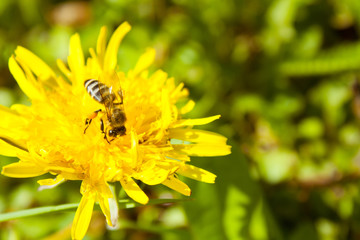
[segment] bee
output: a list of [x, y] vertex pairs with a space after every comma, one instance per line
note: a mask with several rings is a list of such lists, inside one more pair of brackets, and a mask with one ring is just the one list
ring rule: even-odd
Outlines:
[[[126, 123], [126, 116], [124, 111], [123, 100], [123, 93], [121, 89], [116, 92], [117, 93], [113, 92], [112, 88], [102, 83], [95, 79], [89, 79], [84, 82], [84, 86], [89, 95], [96, 101], [104, 105], [105, 109], [105, 113], [100, 120], [100, 129], [104, 135], [104, 139], [109, 143], [114, 140], [118, 136], [122, 136], [126, 134], [125, 121]], [[87, 129], [90, 125], [93, 119], [96, 118], [99, 112], [103, 112], [101, 108], [91, 114], [85, 121], [86, 129], [85, 127], [84, 134], [85, 134]], [[112, 138], [109, 142], [108, 136]], [[106, 119], [103, 117], [106, 116]]]

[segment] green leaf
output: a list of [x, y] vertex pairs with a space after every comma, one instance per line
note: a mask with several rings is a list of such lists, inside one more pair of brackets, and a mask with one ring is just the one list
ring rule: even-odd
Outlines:
[[254, 240], [260, 240], [269, 239], [265, 215], [264, 212], [264, 208], [262, 199], [259, 199], [258, 203], [255, 208], [252, 214], [252, 216], [250, 222], [249, 231], [250, 229], [250, 234]]
[[[226, 157], [226, 159], [211, 160], [212, 165], [204, 164], [199, 166], [217, 174], [216, 185], [210, 185], [202, 183], [198, 183], [191, 187], [194, 199], [193, 202], [186, 204], [186, 210], [189, 221], [189, 225], [193, 233], [194, 239], [203, 239], [210, 240], [225, 239], [238, 240], [259, 239], [266, 234], [265, 239], [274, 239], [279, 240], [283, 239], [274, 218], [268, 208], [266, 201], [262, 195], [261, 189], [257, 182], [252, 178], [247, 160], [239, 151], [235, 147], [232, 154]], [[257, 224], [261, 221], [258, 219], [262, 219], [262, 234], [254, 233], [258, 229], [252, 224]]]
[[226, 162], [226, 166], [222, 167], [227, 171], [217, 178], [223, 178], [222, 182], [223, 186], [218, 186], [219, 188], [224, 190], [223, 194], [218, 194], [224, 198], [224, 225], [226, 234], [228, 239], [249, 240], [248, 239], [258, 240], [275, 239], [279, 240], [283, 239], [282, 235], [280, 232], [272, 214], [269, 209], [260, 187], [250, 174], [249, 164], [247, 164], [247, 160], [241, 153], [234, 149], [234, 151]]
[[310, 240], [317, 240], [319, 239], [314, 225], [312, 222], [302, 222], [300, 223], [299, 223], [297, 228], [296, 229], [291, 235], [290, 240], [301, 240], [305, 239]]
[[245, 221], [242, 221], [246, 218], [247, 212], [246, 207], [250, 202], [250, 198], [243, 192], [234, 186], [229, 186], [226, 201], [226, 208], [224, 214], [225, 230], [226, 234], [229, 239], [238, 240], [245, 240], [248, 238], [242, 236], [239, 234], [245, 226]]
[[189, 203], [185, 204], [185, 208], [189, 222], [194, 239], [203, 240], [201, 239], [212, 240], [225, 239], [225, 237], [222, 226], [222, 213], [220, 209], [219, 195], [218, 195], [216, 190], [216, 186], [204, 183], [197, 183], [194, 185], [189, 184], [192, 190], [192, 197], [194, 197], [194, 201]]
[[330, 50], [325, 51], [321, 53], [317, 56], [313, 58], [309, 59], [298, 59], [290, 60], [283, 62], [280, 66], [280, 71], [284, 74], [290, 76], [303, 76], [320, 75], [324, 75], [338, 73], [344, 71], [348, 71], [355, 70], [359, 69], [360, 61], [359, 53], [360, 51], [360, 43], [353, 43], [355, 44], [341, 45]]

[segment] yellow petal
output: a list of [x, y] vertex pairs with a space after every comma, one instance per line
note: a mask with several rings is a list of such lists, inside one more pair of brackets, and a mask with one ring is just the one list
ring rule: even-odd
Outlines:
[[58, 175], [55, 179], [52, 178], [48, 179], [44, 179], [37, 181], [41, 186], [37, 189], [40, 191], [46, 189], [50, 189], [55, 187], [66, 181], [62, 175]]
[[[0, 131], [3, 136], [0, 137], [0, 139], [4, 141], [9, 144], [18, 149], [17, 154], [28, 152], [26, 142], [22, 139], [18, 139], [10, 138], [12, 137], [10, 136], [15, 134], [15, 132], [8, 132], [9, 130], [10, 129], [4, 130], [4, 129], [0, 127]], [[21, 131], [16, 131], [16, 134], [21, 134], [22, 131], [20, 130]], [[22, 137], [24, 137], [26, 136], [24, 133]], [[11, 134], [8, 135], [8, 133], [11, 133]]]
[[47, 171], [51, 172], [62, 173], [66, 173], [71, 174], [76, 173], [76, 171], [73, 167], [65, 166], [54, 166], [48, 165], [46, 168]]
[[135, 131], [135, 130], [132, 129], [131, 132], [131, 147], [132, 163], [132, 167], [134, 168], [140, 164], [141, 164], [141, 160], [139, 155], [138, 142], [138, 137]]
[[58, 86], [63, 89], [67, 89], [66, 90], [70, 88], [69, 82], [65, 81], [63, 77], [61, 76], [59, 77], [57, 77], [56, 80], [57, 86]]
[[110, 210], [109, 204], [108, 197], [100, 194], [98, 194], [98, 201], [101, 209], [106, 218], [107, 224], [112, 227], [113, 226], [112, 224]]
[[191, 111], [195, 106], [195, 102], [193, 100], [189, 100], [180, 110], [181, 115], [182, 114], [185, 114]]
[[158, 70], [154, 73], [153, 73], [148, 81], [154, 84], [155, 85], [163, 85], [167, 79], [168, 75], [167, 73], [161, 70]]
[[98, 58], [101, 64], [102, 62], [103, 64], [104, 58], [105, 53], [106, 45], [107, 28], [104, 26], [103, 26], [100, 31], [99, 38], [98, 36], [96, 50]]
[[12, 109], [4, 106], [0, 105], [0, 113], [2, 117], [5, 115], [7, 115], [11, 117], [19, 117], [18, 113]]
[[169, 137], [172, 138], [191, 142], [216, 143], [225, 144], [227, 140], [227, 138], [219, 134], [214, 133], [209, 131], [194, 129], [170, 129], [169, 132]]
[[203, 169], [190, 165], [186, 165], [188, 164], [181, 166], [177, 173], [186, 177], [194, 179], [200, 181], [208, 183], [214, 183], [215, 181], [216, 175]]
[[33, 71], [38, 78], [39, 79], [44, 81], [48, 79], [53, 78], [55, 77], [55, 73], [52, 70], [47, 64], [34, 54], [30, 51], [20, 46], [19, 45], [15, 51], [15, 52], [17, 56], [18, 57]]
[[165, 129], [167, 129], [170, 124], [172, 119], [171, 116], [171, 108], [168, 93], [166, 89], [163, 89], [162, 92], [162, 127]]
[[184, 89], [184, 83], [180, 83], [173, 91], [171, 94], [171, 98], [175, 98], [175, 99], [179, 98], [183, 96], [182, 94], [184, 90], [183, 87]]
[[18, 178], [23, 178], [34, 177], [39, 176], [46, 173], [47, 171], [31, 162], [25, 162], [22, 161], [14, 163], [4, 166], [2, 170], [2, 174], [9, 177]]
[[15, 145], [8, 143], [10, 142], [4, 141], [4, 140], [0, 138], [0, 155], [2, 155], [12, 157], [16, 157], [18, 152], [21, 151], [23, 151], [23, 149], [21, 149]]
[[43, 186], [44, 185], [50, 185], [59, 184], [57, 183], [61, 182], [65, 180], [61, 175], [57, 175], [59, 176], [56, 176], [56, 178], [52, 178], [39, 180], [37, 181], [39, 185]]
[[142, 73], [143, 71], [148, 69], [150, 65], [154, 62], [156, 53], [155, 49], [151, 48], [148, 48], [144, 54], [140, 56], [140, 57], [132, 73], [136, 76], [137, 75]]
[[185, 183], [181, 181], [177, 178], [173, 176], [169, 176], [162, 184], [182, 194], [186, 196], [190, 196], [191, 194], [191, 190]]
[[58, 67], [63, 74], [64, 74], [69, 80], [71, 76], [71, 72], [70, 71], [65, 64], [61, 59], [57, 59], [57, 63], [56, 61]]
[[75, 173], [71, 172], [64, 171], [60, 171], [52, 172], [54, 171], [49, 171], [50, 173], [55, 174], [60, 174], [67, 180], [83, 180], [83, 176], [80, 174], [76, 172]]
[[[184, 87], [184, 83], [180, 83], [173, 91], [171, 94], [171, 98], [175, 99], [178, 100], [176, 99], [181, 99], [187, 97], [189, 94], [189, 90], [185, 88]], [[169, 78], [168, 81], [172, 80], [175, 81], [174, 78]]]
[[70, 42], [69, 61], [69, 66], [71, 70], [75, 70], [80, 69], [84, 66], [84, 57], [79, 34], [75, 34], [70, 38]]
[[[24, 113], [25, 109], [29, 107], [26, 107], [17, 109], [16, 106], [19, 106], [16, 104], [12, 105], [11, 109], [5, 107], [0, 105], [0, 138], [4, 138], [2, 139], [8, 142], [9, 142], [13, 145], [17, 145], [24, 146], [23, 141], [17, 141], [20, 139], [26, 139], [27, 135], [28, 135], [27, 131], [24, 131], [23, 128], [27, 126], [29, 120], [21, 116], [17, 113], [19, 109], [24, 111], [19, 111], [23, 113]], [[17, 139], [16, 141], [14, 140]]]
[[120, 182], [121, 184], [128, 196], [137, 202], [141, 203], [142, 204], [147, 204], [149, 200], [149, 199], [145, 193], [142, 190], [136, 183], [132, 178], [128, 177], [129, 178], [124, 178], [120, 179]]
[[118, 225], [119, 215], [119, 211], [117, 197], [115, 192], [115, 188], [114, 187], [108, 188], [111, 190], [112, 196], [109, 198], [108, 199], [110, 211], [111, 219], [112, 226], [115, 227]]
[[208, 118], [191, 119], [187, 119], [179, 120], [172, 125], [171, 124], [171, 128], [176, 128], [186, 126], [200, 125], [204, 125], [214, 121], [220, 118], [220, 115], [215, 115], [217, 116], [206, 117]]
[[41, 100], [43, 99], [43, 95], [42, 94], [34, 84], [34, 83], [29, 80], [25, 75], [23, 71], [18, 64], [15, 59], [13, 55], [9, 60], [9, 68], [11, 73], [17, 82], [22, 91], [31, 99]]
[[170, 159], [174, 159], [183, 161], [187, 162], [185, 161], [190, 161], [190, 157], [186, 154], [182, 154], [174, 150], [166, 152], [166, 157]]
[[149, 171], [144, 171], [140, 174], [142, 175], [139, 179], [146, 184], [151, 185], [156, 185], [162, 183], [168, 176], [171, 169], [166, 169], [155, 166], [154, 167], [148, 170]]
[[89, 226], [93, 210], [94, 203], [94, 199], [93, 196], [85, 195], [83, 195], [78, 208], [76, 212], [71, 231], [71, 235], [73, 240], [79, 240], [83, 239], [86, 233]]
[[196, 144], [173, 144], [172, 146], [175, 150], [180, 152], [181, 153], [186, 154], [190, 156], [222, 156], [227, 155], [231, 153], [231, 146], [224, 144], [218, 143], [220, 144], [208, 143], [200, 143]]
[[104, 181], [101, 183], [97, 184], [96, 193], [97, 191], [97, 200], [99, 203], [102, 211], [106, 218], [108, 226], [115, 226], [112, 224], [117, 222], [117, 218], [115, 222], [113, 221], [111, 211], [110, 213], [110, 209], [109, 200], [114, 198], [114, 196], [108, 184]]
[[[80, 78], [79, 80], [78, 78], [82, 76], [84, 65], [84, 57], [82, 48], [79, 34], [74, 34], [70, 39], [70, 52], [68, 58], [68, 64], [70, 69], [75, 75], [71, 80], [76, 82], [74, 83], [79, 83]], [[81, 85], [83, 84], [81, 81]]]
[[114, 33], [110, 39], [108, 46], [105, 53], [104, 62], [104, 71], [106, 72], [110, 72], [114, 71], [117, 64], [118, 49], [121, 42], [124, 36], [130, 31], [131, 27], [128, 23], [129, 22], [125, 22], [119, 26]]
[[27, 148], [25, 143], [24, 145], [24, 139], [26, 139], [28, 134], [28, 133], [23, 130], [23, 129], [28, 123], [28, 119], [24, 118], [16, 113], [18, 112], [12, 108], [10, 109], [0, 105], [0, 139], [1, 139], [16, 147], [23, 149]]
[[87, 67], [91, 69], [90, 74], [91, 76], [95, 76], [99, 75], [99, 74], [102, 70], [102, 65], [99, 61], [98, 57], [97, 57], [94, 49], [92, 48], [89, 49], [89, 50], [91, 58], [88, 58], [87, 61]]
[[[10, 108], [17, 113], [21, 113], [22, 114], [17, 116], [21, 117], [21, 120], [25, 122], [25, 120], [29, 120], [24, 117], [27, 115], [31, 115], [34, 111], [31, 106], [27, 106], [22, 104], [13, 104]], [[21, 115], [25, 115], [25, 116], [21, 116]]]

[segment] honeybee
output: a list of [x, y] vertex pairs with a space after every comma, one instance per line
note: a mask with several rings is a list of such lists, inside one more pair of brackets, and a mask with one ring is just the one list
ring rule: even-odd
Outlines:
[[[103, 104], [105, 108], [105, 113], [100, 120], [100, 129], [104, 135], [104, 139], [109, 143], [114, 140], [118, 136], [122, 136], [126, 134], [125, 121], [126, 123], [126, 116], [124, 111], [123, 100], [123, 93], [121, 87], [116, 93], [112, 91], [112, 87], [109, 87], [95, 79], [89, 79], [84, 82], [84, 86], [86, 90], [93, 99], [101, 104]], [[86, 129], [85, 127], [84, 134], [85, 134], [87, 129], [90, 125], [93, 119], [96, 118], [99, 112], [103, 112], [101, 108], [91, 114], [85, 121]], [[112, 138], [109, 142], [108, 136]], [[106, 119], [103, 117], [106, 116]]]

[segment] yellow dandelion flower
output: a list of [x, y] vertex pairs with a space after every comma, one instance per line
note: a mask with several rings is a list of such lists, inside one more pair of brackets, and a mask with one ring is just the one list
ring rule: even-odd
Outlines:
[[[176, 85], [173, 78], [169, 78], [165, 72], [159, 70], [149, 76], [147, 69], [154, 62], [155, 50], [150, 48], [140, 57], [134, 68], [126, 74], [117, 70], [117, 52], [122, 39], [131, 28], [127, 21], [118, 27], [107, 44], [105, 26], [101, 29], [98, 39], [96, 49], [90, 49], [90, 57], [85, 61], [78, 33], [70, 38], [70, 51], [67, 65], [61, 61], [57, 62], [62, 75], [58, 75], [45, 63], [30, 51], [19, 46], [9, 60], [9, 69], [23, 91], [31, 101], [31, 106], [14, 105], [10, 108], [0, 106], [0, 155], [16, 156], [21, 160], [3, 167], [2, 174], [11, 177], [20, 178], [33, 177], [48, 173], [55, 175], [55, 179], [40, 179], [39, 183], [43, 188], [55, 186], [67, 180], [82, 180], [81, 190], [82, 198], [76, 212], [72, 228], [72, 239], [82, 239], [86, 233], [92, 214], [94, 203], [98, 202], [110, 226], [116, 222], [116, 213], [111, 212], [109, 203], [115, 198], [109, 187], [108, 182], [119, 182], [129, 197], [143, 205], [150, 201], [135, 180], [151, 185], [162, 184], [188, 197], [191, 193], [188, 186], [176, 177], [180, 175], [212, 184], [217, 176], [207, 171], [188, 164], [191, 156], [217, 156], [230, 154], [230, 147], [226, 144], [227, 138], [212, 132], [193, 129], [192, 126], [210, 123], [221, 116], [215, 116], [199, 119], [182, 119], [181, 115], [192, 110], [194, 102], [190, 100], [180, 109], [175, 104], [181, 99], [186, 99], [188, 93], [183, 84]], [[115, 129], [118, 120], [114, 108], [125, 114], [126, 120], [122, 118], [123, 134], [116, 134]], [[90, 79], [96, 79], [98, 90], [93, 84], [91, 93], [83, 84]], [[85, 122], [91, 122], [85, 132]], [[94, 93], [104, 88], [106, 92]]]

